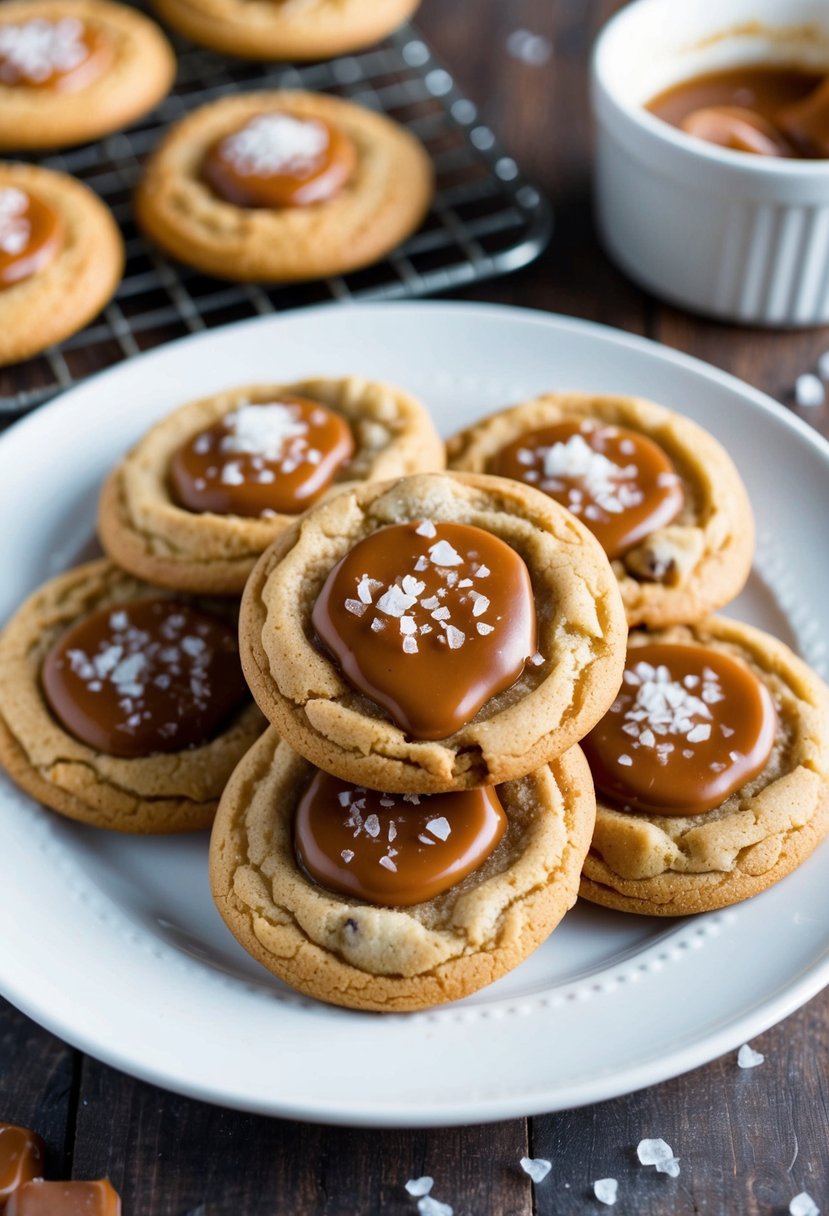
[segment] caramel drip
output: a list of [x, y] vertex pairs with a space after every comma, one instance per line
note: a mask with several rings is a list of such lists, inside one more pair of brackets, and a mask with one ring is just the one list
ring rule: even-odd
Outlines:
[[313, 625], [323, 645], [333, 654], [348, 682], [386, 709], [399, 727], [417, 739], [443, 740], [464, 726], [493, 695], [513, 685], [536, 650], [536, 613], [530, 577], [525, 563], [511, 547], [492, 534], [468, 525], [424, 522], [387, 526], [357, 544], [331, 571], [313, 608]]
[[377, 905], [399, 907], [420, 904], [448, 890], [481, 865], [496, 847], [506, 830], [507, 818], [494, 787], [438, 795], [386, 794], [354, 786], [318, 771], [297, 807], [294, 830], [295, 849], [302, 868], [321, 886], [349, 897]]
[[357, 153], [354, 143], [345, 132], [321, 119], [273, 111], [253, 117], [239, 129], [223, 136], [209, 147], [202, 165], [202, 175], [207, 184], [225, 201], [240, 207], [281, 209], [306, 206], [327, 201], [339, 193], [356, 169]]
[[171, 495], [179, 505], [190, 511], [253, 517], [301, 513], [327, 490], [340, 470], [354, 454], [354, 437], [343, 416], [317, 402], [286, 395], [278, 403], [242, 404], [215, 425], [194, 435], [174, 453], [170, 468]]
[[539, 488], [571, 511], [593, 532], [611, 559], [616, 558], [657, 529], [668, 525], [681, 510], [684, 499], [681, 482], [666, 452], [654, 442], [638, 432], [589, 420], [568, 420], [525, 434], [498, 452], [491, 462], [490, 471]]
[[46, 266], [54, 259], [62, 245], [64, 237], [64, 221], [59, 211], [38, 196], [15, 186], [0, 186], [0, 290], [6, 289], [30, 277]]
[[766, 765], [774, 742], [777, 717], [768, 690], [746, 665], [727, 654], [700, 646], [655, 643], [630, 647], [621, 689], [611, 709], [582, 743], [598, 789], [621, 809], [670, 816], [698, 815], [715, 808], [759, 774]]
[[249, 697], [241, 672], [235, 628], [228, 622], [185, 604], [166, 599], [136, 601], [102, 609], [80, 620], [58, 639], [47, 654], [42, 671], [43, 690], [51, 710], [71, 735], [104, 754], [130, 758], [173, 752], [205, 744]]

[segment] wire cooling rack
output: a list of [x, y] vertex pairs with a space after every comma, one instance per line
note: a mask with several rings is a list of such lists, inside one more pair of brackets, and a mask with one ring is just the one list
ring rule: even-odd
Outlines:
[[[102, 141], [40, 159], [39, 163], [71, 174], [86, 182], [108, 203], [124, 234], [127, 257], [125, 276], [112, 302], [95, 322], [65, 342], [24, 363], [0, 371], [0, 413], [9, 416], [25, 412], [93, 372], [174, 338], [245, 318], [321, 302], [412, 298], [451, 289], [517, 269], [541, 253], [551, 230], [551, 213], [545, 200], [508, 155], [412, 26], [405, 26], [379, 47], [326, 62], [299, 67], [253, 64], [228, 59], [177, 40], [179, 66], [175, 91], [142, 123]], [[437, 176], [437, 195], [424, 225], [411, 239], [375, 266], [350, 274], [302, 285], [228, 284], [173, 262], [143, 239], [133, 223], [131, 197], [145, 159], [167, 126], [197, 106], [236, 91], [263, 88], [303, 88], [337, 94], [395, 118], [421, 139], [433, 159]]]

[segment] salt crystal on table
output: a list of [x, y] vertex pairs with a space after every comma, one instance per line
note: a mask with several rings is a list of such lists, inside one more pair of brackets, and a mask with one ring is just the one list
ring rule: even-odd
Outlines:
[[405, 1185], [405, 1189], [410, 1196], [419, 1197], [428, 1195], [432, 1188], [434, 1181], [432, 1177], [428, 1176], [421, 1176], [421, 1177], [407, 1181]]
[[453, 1216], [453, 1208], [449, 1205], [441, 1202], [428, 1195], [418, 1200], [418, 1211], [421, 1216]]
[[658, 1172], [667, 1174], [672, 1177], [676, 1177], [680, 1174], [679, 1161], [674, 1157], [672, 1148], [662, 1139], [643, 1139], [637, 1147], [637, 1156], [642, 1165], [654, 1165]]
[[531, 1159], [527, 1157], [522, 1157], [520, 1161], [521, 1168], [526, 1172], [534, 1183], [539, 1183], [544, 1180], [549, 1173], [552, 1167], [552, 1163], [548, 1160], [544, 1159]]
[[804, 373], [797, 378], [795, 385], [795, 403], [801, 407], [818, 407], [824, 404], [826, 396], [825, 388], [820, 378], [812, 373]]
[[738, 1066], [743, 1069], [749, 1069], [762, 1064], [765, 1058], [763, 1054], [754, 1050], [747, 1044], [743, 1044], [739, 1049], [737, 1059]]
[[789, 1205], [789, 1213], [793, 1216], [820, 1216], [820, 1210], [808, 1193], [804, 1191], [795, 1196], [791, 1201]]
[[593, 1185], [594, 1193], [597, 1200], [606, 1205], [611, 1206], [615, 1204], [617, 1199], [618, 1183], [616, 1179], [612, 1178], [606, 1178], [595, 1181]]

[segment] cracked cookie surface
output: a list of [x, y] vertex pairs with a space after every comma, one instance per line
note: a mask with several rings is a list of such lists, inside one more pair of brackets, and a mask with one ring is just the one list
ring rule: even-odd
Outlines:
[[[142, 598], [158, 598], [169, 594], [129, 576], [104, 559], [78, 567], [46, 583], [25, 602], [0, 635], [0, 760], [13, 780], [32, 797], [68, 817], [91, 825], [131, 833], [164, 833], [189, 831], [210, 826], [222, 789], [235, 764], [260, 734], [264, 723], [256, 707], [249, 703], [234, 715], [222, 732], [204, 745], [181, 751], [130, 759], [106, 755], [78, 741], [64, 729], [50, 711], [41, 688], [41, 665], [52, 645], [72, 624], [93, 611]], [[236, 609], [226, 602], [204, 603], [203, 607], [232, 620]]]
[[102, 492], [98, 525], [102, 545], [119, 564], [138, 576], [175, 589], [212, 594], [239, 594], [260, 555], [276, 537], [295, 522], [297, 515], [276, 515], [268, 519], [191, 512], [178, 505], [171, 496], [168, 473], [174, 452], [196, 433], [214, 425], [241, 403], [277, 402], [282, 394], [294, 395], [322, 403], [347, 419], [355, 440], [355, 453], [337, 475], [333, 489], [353, 480], [373, 481], [443, 467], [444, 449], [426, 410], [416, 399], [396, 387], [353, 376], [339, 379], [317, 378], [285, 384], [244, 386], [184, 405], [154, 426], [110, 475]]
[[353, 900], [314, 884], [295, 861], [292, 834], [293, 811], [315, 770], [269, 729], [241, 761], [223, 794], [210, 843], [210, 878], [214, 898], [230, 930], [247, 951], [275, 975], [306, 994], [331, 1003], [364, 1010], [401, 1011], [420, 1009], [468, 995], [516, 966], [549, 935], [575, 901], [580, 867], [589, 843], [595, 804], [589, 769], [577, 746], [545, 768], [498, 788], [509, 822], [508, 830], [488, 860], [456, 886], [429, 901], [406, 909], [378, 907]]
[[710, 812], [687, 816], [660, 816], [614, 810], [599, 794], [596, 827], [591, 849], [585, 863], [581, 894], [588, 900], [614, 908], [650, 915], [683, 915], [720, 908], [753, 896], [780, 880], [805, 860], [829, 831], [829, 692], [821, 680], [780, 641], [757, 629], [732, 620], [713, 617], [694, 626], [679, 626], [654, 633], [633, 632], [629, 641], [632, 648], [652, 641], [704, 646], [740, 659], [770, 691], [779, 722], [771, 755], [763, 771]]
[[709, 433], [687, 418], [642, 398], [571, 393], [546, 394], [533, 400], [499, 412], [454, 436], [447, 442], [449, 468], [474, 472], [486, 472], [497, 453], [520, 436], [567, 420], [595, 420], [603, 424], [623, 427], [653, 440], [668, 455], [681, 481], [685, 502], [678, 516], [670, 523], [657, 529], [613, 562], [630, 627], [642, 624], [655, 628], [698, 620], [726, 604], [739, 593], [748, 578], [754, 549], [754, 519], [743, 483], [729, 455]]
[[[333, 96], [288, 90], [249, 93], [225, 98], [195, 110], [170, 130], [149, 160], [135, 198], [136, 217], [149, 236], [173, 256], [209, 274], [235, 281], [302, 281], [344, 273], [377, 261], [411, 234], [422, 222], [433, 195], [433, 171], [428, 155], [415, 137], [389, 118]], [[356, 159], [350, 177], [332, 198], [309, 206], [243, 207], [224, 201], [202, 180], [202, 165], [209, 148], [253, 118], [275, 112], [303, 119], [320, 119], [343, 133], [355, 147]]]
[[[258, 705], [290, 745], [321, 768], [353, 783], [394, 792], [440, 792], [509, 780], [532, 771], [578, 742], [610, 705], [621, 680], [626, 638], [624, 615], [615, 578], [598, 543], [572, 515], [542, 493], [506, 479], [463, 474], [421, 474], [396, 481], [351, 488], [312, 509], [262, 556], [246, 585], [240, 619], [240, 642], [244, 671]], [[387, 525], [425, 520], [475, 525], [511, 545], [528, 566], [538, 622], [538, 664], [529, 663], [514, 685], [490, 698], [469, 722], [446, 740], [418, 741], [393, 724], [383, 709], [346, 683], [338, 668], [316, 644], [310, 614], [331, 568], [361, 540]]]

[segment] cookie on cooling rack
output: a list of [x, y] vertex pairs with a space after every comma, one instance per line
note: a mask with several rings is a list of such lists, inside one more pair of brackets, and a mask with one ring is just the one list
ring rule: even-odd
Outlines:
[[692, 626], [679, 626], [657, 632], [633, 631], [622, 687], [613, 707], [583, 743], [597, 787], [598, 811], [592, 847], [585, 864], [581, 893], [588, 900], [618, 909], [650, 915], [684, 915], [723, 907], [757, 894], [786, 876], [810, 855], [829, 830], [829, 692], [821, 680], [780, 641], [743, 623], [716, 617]]
[[171, 48], [155, 23], [133, 8], [106, 0], [6, 0], [0, 10], [0, 150], [16, 152], [64, 147], [96, 139], [127, 126], [152, 109], [171, 89], [177, 64]]
[[462, 474], [421, 474], [390, 482], [352, 487], [316, 506], [266, 551], [246, 584], [240, 619], [240, 641], [244, 670], [257, 703], [289, 744], [317, 766], [348, 781], [390, 791], [421, 793], [467, 789], [523, 776], [568, 749], [602, 716], [616, 693], [624, 658], [626, 631], [616, 580], [598, 543], [574, 517], [542, 493], [506, 479]]
[[133, 833], [168, 833], [209, 827], [228, 775], [262, 730], [262, 719], [248, 695], [239, 664], [234, 607], [225, 602], [187, 600], [135, 580], [106, 560], [78, 567], [44, 585], [25, 602], [0, 636], [0, 760], [13, 780], [31, 796], [65, 816], [98, 827]]
[[124, 256], [120, 233], [108, 209], [90, 189], [67, 175], [31, 165], [2, 163], [0, 167], [0, 366], [25, 359], [81, 329], [112, 298], [121, 276]]
[[433, 196], [433, 174], [430, 159], [417, 139], [389, 118], [333, 96], [295, 91], [270, 91], [227, 97], [197, 109], [172, 128], [151, 157], [136, 194], [136, 215], [145, 232], [171, 255], [209, 274], [237, 281], [300, 281], [341, 274], [376, 262], [410, 235], [422, 222]]
[[571, 510], [597, 536], [611, 560], [619, 582], [629, 624], [656, 627], [698, 620], [735, 598], [747, 581], [754, 549], [753, 515], [743, 483], [730, 457], [712, 436], [688, 418], [641, 398], [552, 393], [495, 414], [454, 436], [448, 443], [449, 468], [507, 476], [546, 492]]
[[444, 447], [425, 408], [412, 396], [393, 386], [355, 378], [316, 378], [288, 384], [246, 386], [187, 404], [154, 426], [111, 474], [102, 492], [98, 531], [106, 551], [124, 568], [155, 583], [181, 590], [223, 594], [240, 593], [258, 557], [281, 532], [332, 487], [353, 481], [370, 481], [444, 467]]
[[430, 796], [379, 794], [329, 777], [298, 756], [270, 729], [242, 760], [223, 793], [210, 845], [210, 880], [217, 906], [234, 936], [268, 970], [302, 992], [327, 1002], [354, 1008], [390, 1012], [424, 1008], [468, 995], [515, 967], [550, 934], [576, 899], [581, 865], [589, 844], [596, 806], [584, 755], [575, 747], [548, 766], [497, 788]]
[[420, 0], [297, 0], [275, 4], [270, 0], [153, 0], [156, 11], [171, 26], [195, 41], [219, 52], [253, 59], [276, 60], [308, 60], [328, 58], [365, 47], [383, 38], [409, 17], [419, 6]]

